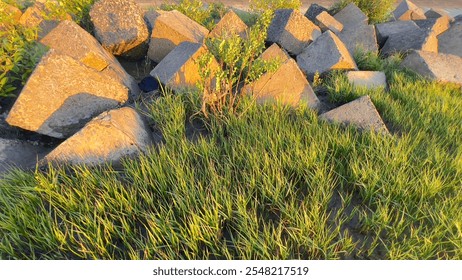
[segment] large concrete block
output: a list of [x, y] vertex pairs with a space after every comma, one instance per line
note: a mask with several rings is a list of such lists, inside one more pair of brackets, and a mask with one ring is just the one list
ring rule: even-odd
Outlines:
[[320, 5], [314, 3], [312, 4], [311, 4], [305, 14], [305, 18], [306, 16], [310, 21], [314, 22], [315, 21], [317, 16], [323, 12], [328, 12], [328, 9]]
[[442, 53], [456, 55], [462, 58], [462, 21], [457, 23], [453, 24], [449, 30], [442, 34], [438, 38], [439, 52]]
[[300, 54], [304, 48], [321, 35], [321, 29], [305, 17], [298, 11], [290, 9], [282, 9], [276, 11], [273, 19], [268, 29], [267, 41], [273, 43], [277, 43], [291, 54], [296, 55]]
[[362, 130], [368, 130], [373, 131], [384, 134], [390, 134], [382, 119], [369, 96], [364, 96], [351, 102], [325, 113], [320, 115], [320, 119], [323, 119], [331, 122], [338, 123], [345, 125], [352, 125]]
[[82, 128], [87, 121], [106, 110], [114, 108], [128, 100], [128, 89], [123, 85], [93, 69], [86, 66], [70, 57], [51, 49], [41, 60], [27, 82], [11, 110], [6, 120], [10, 125], [58, 138], [67, 138]]
[[181, 43], [186, 42], [198, 43], [202, 44], [205, 38], [209, 32], [206, 28], [179, 12], [176, 10], [164, 13], [157, 17], [154, 23], [151, 39], [149, 44], [148, 57], [157, 63], [161, 62], [167, 55]]
[[301, 54], [297, 56], [297, 62], [303, 72], [307, 75], [309, 79], [312, 79], [316, 73], [323, 74], [332, 70], [357, 70], [357, 66], [352, 56], [344, 44], [335, 34], [330, 31], [326, 31], [324, 34], [306, 48]]
[[[195, 87], [199, 81], [201, 81], [200, 73], [201, 69], [200, 69], [197, 61], [199, 57], [207, 52], [207, 48], [202, 44], [187, 42], [183, 42], [171, 52], [151, 71], [150, 75], [159, 80], [164, 85], [174, 90], [178, 90], [182, 88]], [[215, 69], [219, 67], [217, 62], [213, 59], [211, 67]]]
[[387, 82], [386, 77], [384, 72], [376, 71], [351, 71], [347, 73], [347, 77], [350, 83], [358, 87], [364, 87], [370, 89], [382, 88], [386, 88], [387, 86]]
[[249, 94], [254, 96], [258, 103], [275, 102], [279, 102], [283, 104], [295, 107], [305, 102], [311, 109], [319, 109], [320, 103], [318, 99], [296, 62], [275, 44], [274, 44], [263, 53], [261, 57], [265, 60], [269, 60], [276, 59], [281, 63], [278, 69], [274, 72], [270, 72], [266, 73], [257, 80], [250, 84], [245, 86], [242, 90], [242, 94]]
[[368, 23], [368, 18], [354, 3], [350, 3], [350, 4], [333, 16], [338, 21], [343, 24], [345, 29], [353, 28], [358, 25], [367, 25]]
[[345, 45], [351, 54], [353, 54], [359, 50], [368, 52], [377, 53], [378, 51], [378, 46], [376, 32], [374, 25], [366, 25], [360, 24], [352, 28], [344, 28], [341, 33], [337, 34], [340, 39]]
[[19, 22], [24, 26], [30, 28], [38, 27], [38, 38], [40, 39], [47, 35], [48, 33], [58, 25], [61, 20], [72, 20], [72, 18], [69, 14], [63, 15], [58, 17], [53, 14], [52, 5], [58, 5], [58, 3], [53, 3], [50, 8], [44, 2], [36, 1], [33, 6], [28, 7], [22, 15]]
[[126, 72], [114, 56], [104, 49], [95, 38], [73, 21], [62, 21], [59, 25], [44, 37], [40, 42], [64, 55], [74, 58], [86, 66], [102, 73], [116, 81], [126, 86], [132, 94], [137, 94], [139, 90], [135, 80], [128, 74]]
[[126, 107], [102, 113], [91, 121], [81, 130], [61, 144], [45, 157], [45, 161], [52, 163], [77, 165], [84, 164], [91, 166], [109, 163], [119, 163], [122, 158], [130, 157], [134, 157], [143, 152], [147, 152], [152, 142], [151, 133], [140, 116], [135, 110]]
[[394, 34], [389, 37], [386, 42], [381, 51], [385, 55], [391, 55], [395, 53], [407, 53], [412, 50], [419, 50], [433, 52], [438, 52], [438, 40], [435, 34], [431, 32], [421, 29], [411, 32]]
[[425, 12], [424, 10], [420, 8], [410, 1], [404, 0], [397, 7], [393, 12], [393, 15], [396, 20], [417, 20], [426, 19]]
[[32, 169], [36, 166], [37, 162], [43, 158], [50, 150], [50, 149], [39, 145], [35, 145], [31, 143], [24, 141], [16, 140], [12, 140], [0, 138], [0, 176], [6, 173], [13, 168], [28, 169]]
[[105, 49], [114, 55], [121, 56], [132, 59], [138, 59], [143, 58], [146, 54], [149, 35], [148, 29], [144, 18], [144, 14], [140, 7], [132, 0], [100, 0], [92, 6], [90, 13], [91, 20], [94, 26], [95, 36]]
[[408, 68], [429, 79], [444, 82], [453, 82], [462, 85], [462, 58], [454, 55], [420, 51], [413, 51], [406, 57], [402, 63], [402, 66]]
[[0, 2], [0, 13], [2, 13], [10, 15], [13, 21], [17, 23], [19, 23], [20, 20], [22, 15], [22, 11], [18, 8], [12, 5], [7, 4], [3, 2]]
[[224, 15], [214, 28], [209, 34], [208, 37], [217, 38], [225, 38], [228, 36], [236, 34], [243, 38], [247, 37], [248, 26], [244, 23], [234, 11], [230, 10], [229, 12]]
[[447, 31], [450, 27], [450, 21], [448, 17], [439, 17], [441, 18], [437, 18], [422, 20], [416, 20], [415, 22], [420, 28], [429, 32], [432, 32], [437, 36]]
[[391, 36], [397, 34], [402, 33], [406, 34], [415, 32], [419, 30], [420, 29], [418, 25], [413, 21], [390, 21], [392, 22], [381, 23], [376, 25], [376, 29], [377, 37], [378, 42], [381, 47], [385, 44], [386, 40]]
[[425, 12], [425, 15], [428, 20], [429, 19], [434, 18], [447, 17], [451, 23], [454, 19], [443, 9], [437, 8], [432, 8]]
[[327, 12], [321, 12], [316, 18], [314, 22], [321, 28], [322, 32], [329, 30], [337, 34], [341, 32], [343, 29], [343, 24], [338, 21]]

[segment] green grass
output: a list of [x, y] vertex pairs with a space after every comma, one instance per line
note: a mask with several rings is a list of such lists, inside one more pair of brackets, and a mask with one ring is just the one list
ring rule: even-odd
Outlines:
[[[394, 57], [384, 60], [371, 55], [358, 61], [360, 69], [385, 70], [390, 84], [389, 90], [364, 91], [351, 88], [342, 73], [333, 73], [324, 83], [332, 100], [341, 104], [368, 93], [394, 134], [385, 136], [329, 124], [319, 120], [315, 113], [303, 106], [295, 110], [276, 105], [258, 106], [250, 100], [243, 100], [236, 114], [206, 119], [194, 113], [200, 110], [200, 97], [192, 93], [176, 95], [167, 94], [151, 104], [145, 115], [164, 135], [164, 142], [136, 160], [125, 160], [122, 169], [116, 170], [108, 166], [98, 167], [51, 168], [45, 172], [13, 172], [0, 182], [0, 258], [45, 259], [352, 259], [462, 259], [462, 135], [460, 131], [462, 116], [462, 97], [460, 87], [430, 82], [398, 68], [400, 58]], [[185, 130], [190, 121], [203, 122], [209, 133], [192, 141]]]

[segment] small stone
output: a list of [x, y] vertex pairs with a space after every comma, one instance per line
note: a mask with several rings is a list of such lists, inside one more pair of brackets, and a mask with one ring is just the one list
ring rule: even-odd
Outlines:
[[413, 51], [406, 57], [402, 63], [402, 66], [408, 68], [425, 77], [431, 80], [434, 80], [442, 82], [450, 82], [462, 85], [462, 58], [454, 55], [420, 51]]
[[274, 17], [268, 29], [267, 41], [271, 43], [276, 43], [282, 47], [291, 54], [296, 55], [300, 54], [303, 50], [306, 47], [314, 40], [321, 35], [321, 29], [305, 17], [298, 11], [290, 9], [282, 9], [280, 10], [276, 10]]
[[330, 30], [336, 34], [340, 33], [343, 29], [343, 24], [339, 22], [327, 12], [322, 12], [316, 17], [315, 22], [321, 29], [323, 33], [324, 31]]
[[353, 28], [358, 25], [367, 25], [368, 23], [368, 18], [354, 3], [350, 3], [350, 4], [333, 16], [338, 21], [343, 24], [345, 29], [352, 28]]
[[462, 22], [457, 22], [452, 25], [450, 29], [443, 33], [438, 37], [439, 51], [440, 53], [456, 55], [462, 58]]
[[398, 6], [393, 12], [393, 15], [396, 20], [419, 20], [426, 19], [425, 12], [420, 8], [410, 1], [404, 0]]
[[87, 121], [106, 110], [114, 108], [128, 100], [128, 89], [123, 85], [93, 69], [86, 66], [72, 58], [51, 49], [41, 60], [28, 80], [9, 113], [6, 121], [11, 125], [42, 134], [57, 138], [67, 138], [82, 128]]
[[330, 31], [326, 31], [324, 34], [306, 48], [301, 54], [297, 56], [297, 63], [311, 81], [316, 73], [323, 74], [332, 70], [357, 70], [357, 66], [352, 56], [344, 44], [335, 34]]
[[154, 77], [150, 76], [143, 78], [139, 84], [139, 88], [144, 92], [151, 92], [159, 89], [159, 82]]
[[389, 132], [381, 117], [369, 96], [366, 95], [351, 102], [332, 110], [320, 115], [320, 119], [326, 120], [330, 122], [339, 123], [345, 125], [352, 125], [363, 131], [373, 131], [377, 133], [389, 134]]
[[[196, 43], [187, 42], [183, 42], [171, 52], [151, 71], [150, 75], [157, 79], [164, 85], [176, 91], [182, 88], [187, 88], [196, 87], [197, 82], [201, 81], [200, 72], [201, 71], [198, 64], [197, 59], [208, 51], [204, 45]], [[211, 67], [213, 69], [218, 69], [219, 66], [217, 61], [213, 59]]]
[[320, 5], [314, 3], [312, 4], [311, 4], [307, 11], [306, 10], [305, 17], [307, 17], [310, 21], [314, 22], [315, 21], [317, 16], [323, 12], [328, 12], [328, 9]]
[[148, 56], [150, 59], [157, 63], [161, 62], [170, 52], [183, 42], [189, 42], [202, 44], [209, 31], [198, 23], [179, 12], [176, 10], [164, 13], [157, 17], [155, 21], [149, 45]]
[[152, 143], [151, 133], [140, 116], [135, 110], [126, 107], [102, 113], [87, 124], [81, 130], [61, 144], [45, 157], [45, 161], [56, 164], [65, 164], [78, 165], [83, 164], [93, 166], [107, 163], [116, 164], [120, 163], [121, 159], [129, 157], [135, 157], [141, 153], [147, 152]]
[[225, 38], [231, 35], [236, 34], [243, 38], [247, 37], [248, 26], [244, 23], [234, 11], [230, 10], [230, 11], [223, 16], [223, 17], [209, 34], [208, 37], [215, 38]]
[[364, 87], [370, 89], [382, 88], [386, 88], [387, 84], [386, 77], [384, 72], [374, 71], [351, 71], [347, 73], [347, 77], [350, 83], [358, 87]]
[[105, 49], [115, 55], [131, 59], [138, 59], [142, 58], [146, 55], [147, 47], [147, 42], [149, 38], [149, 32], [144, 18], [144, 14], [140, 7], [132, 0], [100, 0], [92, 6], [90, 13], [91, 20], [94, 26], [95, 32], [95, 36]]

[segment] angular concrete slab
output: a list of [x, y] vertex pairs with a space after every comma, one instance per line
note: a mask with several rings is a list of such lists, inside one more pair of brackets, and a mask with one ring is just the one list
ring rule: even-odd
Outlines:
[[408, 33], [412, 33], [417, 31], [420, 29], [418, 25], [413, 21], [390, 21], [392, 22], [381, 23], [376, 25], [377, 40], [380, 46], [383, 46], [388, 38], [393, 35], [401, 33], [407, 34]]
[[148, 57], [157, 63], [161, 62], [170, 52], [183, 42], [202, 43], [209, 32], [206, 28], [184, 15], [178, 11], [174, 10], [169, 12], [164, 13], [157, 17], [154, 23], [148, 51]]
[[147, 24], [148, 29], [151, 35], [155, 22], [159, 16], [165, 13], [168, 13], [168, 11], [158, 10], [150, 9], [144, 12], [144, 18]]
[[337, 34], [341, 32], [343, 29], [343, 24], [338, 21], [327, 12], [322, 12], [316, 17], [315, 22], [321, 29], [322, 32], [329, 30]]
[[[200, 71], [197, 59], [207, 51], [207, 48], [202, 44], [187, 42], [183, 42], [171, 52], [151, 71], [150, 75], [159, 80], [164, 85], [174, 90], [178, 90], [182, 88], [195, 87], [197, 83], [201, 80], [199, 72]], [[218, 64], [214, 59], [212, 63], [212, 68], [216, 67], [218, 69]]]
[[126, 72], [114, 56], [104, 49], [95, 38], [73, 21], [62, 21], [59, 25], [45, 36], [40, 42], [62, 54], [73, 58], [86, 66], [95, 70], [124, 85], [129, 89], [131, 94], [137, 94], [139, 91], [136, 81]]
[[308, 9], [305, 13], [305, 17], [307, 17], [310, 21], [314, 22], [315, 21], [317, 16], [323, 12], [328, 12], [328, 9], [322, 6], [315, 3], [314, 3], [310, 5]]
[[268, 29], [267, 41], [271, 43], [276, 43], [282, 47], [291, 54], [296, 55], [300, 54], [303, 50], [306, 47], [313, 41], [322, 34], [319, 27], [305, 17], [298, 11], [290, 9], [282, 9], [276, 11], [273, 19]]
[[337, 34], [339, 38], [345, 45], [351, 54], [354, 54], [357, 50], [375, 53], [379, 52], [378, 51], [378, 46], [376, 32], [374, 25], [364, 25], [360, 24], [352, 28], [344, 28], [341, 33]]
[[208, 37], [217, 38], [225, 38], [228, 36], [236, 34], [243, 38], [247, 37], [248, 26], [244, 23], [234, 11], [230, 10], [229, 12], [225, 14], [210, 33], [209, 33]]
[[330, 122], [339, 123], [345, 125], [352, 125], [362, 130], [368, 130], [373, 131], [384, 134], [390, 134], [375, 106], [369, 96], [364, 96], [351, 102], [325, 113], [318, 118], [326, 120]]
[[425, 12], [425, 15], [428, 20], [429, 19], [434, 18], [447, 17], [451, 23], [454, 19], [443, 9], [436, 8], [432, 8]]
[[61, 54], [54, 50], [50, 50], [41, 60], [28, 80], [10, 112], [6, 120], [11, 125], [57, 138], [67, 138], [83, 127], [88, 120], [106, 110], [114, 108], [128, 100], [128, 88], [93, 69], [88, 67], [68, 56]]
[[77, 165], [82, 164], [91, 166], [109, 163], [119, 163], [122, 158], [130, 157], [134, 157], [143, 152], [147, 151], [152, 143], [151, 134], [149, 130], [138, 113], [134, 110], [130, 108], [121, 108], [103, 113], [92, 120], [81, 130], [61, 144], [45, 157], [45, 161], [52, 163]]
[[290, 59], [290, 56], [282, 49], [276, 44], [274, 43], [261, 54], [260, 58], [266, 61], [276, 60], [282, 64], [283, 63]]
[[385, 55], [391, 55], [397, 53], [407, 53], [412, 50], [419, 50], [433, 52], [438, 53], [438, 40], [435, 33], [420, 29], [413, 32], [401, 33], [391, 35], [387, 40], [381, 51]]
[[146, 55], [149, 36], [148, 28], [144, 19], [144, 13], [138, 5], [132, 0], [98, 0], [92, 7], [90, 11], [90, 17], [94, 27], [95, 32], [95, 36], [105, 49], [115, 55], [131, 59], [141, 59]]
[[424, 10], [420, 8], [410, 1], [406, 0], [403, 0], [397, 7], [393, 12], [393, 15], [396, 20], [417, 20], [426, 19], [425, 12]]
[[350, 83], [358, 87], [364, 87], [370, 89], [382, 88], [386, 88], [387, 86], [387, 82], [386, 77], [384, 72], [376, 71], [351, 71], [347, 73], [347, 77]]
[[0, 176], [6, 173], [13, 168], [28, 169], [32, 169], [36, 167], [37, 162], [41, 160], [51, 149], [39, 145], [35, 145], [32, 143], [24, 141], [4, 139], [0, 138]]
[[429, 32], [432, 32], [437, 36], [447, 31], [450, 27], [450, 21], [448, 17], [439, 17], [441, 18], [437, 18], [422, 20], [416, 20], [415, 22], [420, 28]]
[[311, 109], [318, 109], [320, 105], [320, 102], [297, 64], [293, 59], [290, 58], [285, 62], [273, 73], [266, 73], [256, 81], [246, 86], [242, 89], [242, 93], [253, 95], [260, 104], [268, 102], [276, 102], [295, 107], [301, 104], [302, 102], [307, 104]]
[[297, 56], [297, 62], [301, 69], [308, 77], [311, 80], [316, 73], [323, 74], [332, 70], [357, 70], [357, 66], [352, 56], [342, 41], [331, 31], [326, 31], [324, 34], [306, 48], [303, 53]]
[[442, 54], [420, 51], [413, 51], [406, 57], [402, 63], [402, 66], [408, 68], [425, 77], [431, 80], [434, 80], [442, 82], [451, 82], [462, 85], [462, 59], [461, 57], [449, 54]]
[[345, 29], [352, 28], [353, 28], [358, 25], [367, 25], [368, 23], [368, 18], [354, 3], [350, 3], [343, 9], [333, 16], [338, 21], [343, 24]]
[[456, 55], [462, 58], [462, 22], [457, 22], [452, 25], [449, 30], [439, 36], [438, 39], [439, 52], [442, 53]]

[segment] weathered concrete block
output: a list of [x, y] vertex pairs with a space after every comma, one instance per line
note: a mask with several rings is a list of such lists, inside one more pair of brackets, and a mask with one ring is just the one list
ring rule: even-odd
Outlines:
[[322, 12], [316, 17], [315, 22], [321, 29], [323, 33], [324, 32], [328, 30], [330, 30], [337, 34], [341, 32], [343, 29], [343, 24], [338, 21], [327, 12]]
[[275, 59], [281, 62], [281, 64], [275, 72], [270, 72], [266, 73], [257, 80], [250, 84], [245, 86], [242, 90], [242, 94], [250, 94], [254, 96], [258, 103], [273, 102], [278, 102], [295, 107], [303, 102], [313, 109], [318, 109], [320, 103], [318, 99], [296, 62], [275, 44], [274, 44], [263, 53], [261, 57], [262, 59], [267, 60]]
[[62, 21], [59, 25], [45, 36], [40, 42], [45, 45], [55, 50], [80, 62], [86, 66], [104, 74], [116, 81], [126, 86], [132, 94], [137, 94], [139, 90], [135, 80], [127, 73], [113, 55], [111, 54], [102, 47], [95, 38], [73, 21]]
[[384, 134], [390, 134], [382, 119], [369, 96], [364, 96], [351, 102], [325, 113], [320, 115], [320, 119], [323, 119], [331, 122], [344, 124], [345, 125], [352, 125], [362, 130], [368, 130], [373, 131]]
[[330, 31], [326, 31], [324, 34], [306, 48], [301, 54], [297, 56], [297, 62], [303, 72], [307, 75], [309, 79], [312, 79], [316, 72], [323, 74], [331, 70], [357, 70], [357, 66], [353, 58], [348, 50], [341, 40], [336, 35]]
[[447, 31], [450, 27], [450, 23], [449, 18], [445, 17], [439, 17], [441, 18], [436, 18], [424, 20], [416, 20], [415, 22], [420, 28], [429, 32], [432, 32], [437, 36]]
[[340, 39], [345, 45], [351, 54], [353, 54], [358, 50], [369, 52], [378, 53], [378, 46], [376, 32], [374, 25], [364, 25], [360, 24], [352, 28], [345, 28], [341, 33], [337, 34]]
[[338, 21], [343, 24], [345, 29], [353, 28], [358, 25], [367, 25], [368, 23], [368, 18], [354, 3], [350, 3], [350, 4], [333, 16]]
[[6, 120], [10, 125], [58, 138], [66, 138], [78, 131], [88, 120], [106, 110], [111, 109], [127, 101], [128, 97], [128, 89], [121, 84], [67, 56], [51, 49], [42, 59], [28, 80], [10, 112]]
[[12, 5], [7, 4], [3, 2], [0, 2], [0, 13], [4, 13], [9, 15], [11, 16], [13, 21], [15, 22], [19, 22], [21, 18], [22, 14], [21, 10], [18, 8]]
[[159, 15], [155, 21], [149, 45], [148, 57], [157, 63], [161, 62], [170, 52], [183, 42], [202, 43], [209, 32], [206, 28], [179, 12], [175, 10]]
[[[44, 3], [38, 1], [34, 3], [34, 5], [29, 7], [22, 15], [19, 22], [24, 26], [29, 28], [33, 28], [38, 27], [38, 38], [40, 39], [47, 35], [48, 33], [58, 25], [61, 20], [72, 20], [72, 17], [68, 14], [58, 17], [53, 15], [53, 11], [48, 8]], [[56, 5], [58, 3], [53, 3]]]
[[393, 15], [396, 20], [417, 20], [426, 19], [425, 12], [420, 8], [410, 1], [404, 0], [398, 6], [393, 12]]
[[149, 32], [144, 18], [144, 14], [140, 7], [132, 0], [100, 0], [92, 6], [90, 13], [91, 20], [94, 26], [95, 32], [95, 36], [105, 49], [114, 55], [121, 56], [131, 59], [138, 59], [142, 58], [146, 55], [147, 47], [147, 42], [149, 38]]
[[462, 59], [461, 57], [449, 54], [440, 54], [431, 52], [417, 51], [413, 51], [406, 57], [402, 63], [402, 66], [408, 68], [429, 79], [444, 82], [453, 82], [462, 85]]
[[312, 4], [311, 4], [305, 14], [305, 18], [306, 16], [310, 21], [314, 22], [315, 21], [317, 16], [323, 12], [328, 12], [328, 9], [320, 5], [314, 3]]
[[304, 48], [321, 35], [321, 29], [305, 17], [298, 11], [290, 9], [282, 9], [276, 11], [273, 19], [268, 29], [267, 41], [273, 43], [277, 43], [291, 54], [296, 55], [300, 54]]
[[412, 33], [417, 31], [420, 29], [418, 25], [413, 21], [390, 21], [392, 22], [381, 23], [376, 25], [376, 30], [378, 43], [382, 47], [390, 36], [401, 33]]
[[147, 151], [152, 143], [151, 134], [149, 130], [138, 113], [132, 109], [126, 107], [102, 113], [91, 121], [81, 130], [61, 144], [45, 157], [45, 161], [52, 163], [77, 165], [84, 164], [92, 166], [107, 163], [119, 163], [122, 158], [137, 156], [140, 153]]
[[148, 9], [150, 10], [145, 11], [144, 18], [147, 24], [148, 29], [150, 33], [152, 32], [155, 22], [159, 16], [163, 14], [168, 13], [168, 11], [158, 10]]
[[432, 8], [425, 12], [425, 15], [428, 20], [429, 19], [434, 18], [447, 17], [451, 23], [454, 19], [443, 9], [436, 8]]
[[43, 158], [50, 150], [50, 149], [24, 141], [4, 139], [0, 138], [0, 176], [6, 173], [13, 168], [28, 169], [32, 169], [36, 166], [37, 162]]
[[217, 38], [225, 38], [228, 36], [236, 34], [243, 38], [247, 37], [248, 26], [244, 23], [234, 11], [230, 10], [230, 11], [223, 16], [223, 17], [209, 34], [208, 37]]
[[436, 36], [433, 32], [429, 32], [425, 30], [420, 29], [413, 32], [401, 33], [394, 34], [390, 36], [381, 50], [383, 54], [387, 55], [391, 55], [399, 52], [406, 53], [412, 50], [419, 50], [433, 52], [438, 52], [438, 40]]
[[457, 22], [452, 25], [450, 29], [442, 34], [438, 38], [439, 52], [442, 53], [456, 55], [462, 58], [462, 22]]
[[347, 73], [347, 77], [350, 83], [354, 85], [354, 86], [363, 87], [370, 89], [381, 88], [379, 87], [386, 88], [387, 86], [387, 82], [386, 77], [384, 72], [374, 71], [351, 71]]
[[[157, 79], [166, 86], [174, 90], [178, 90], [182, 88], [193, 87], [201, 80], [200, 75], [200, 71], [197, 59], [207, 51], [207, 48], [202, 44], [187, 42], [183, 42], [171, 52], [151, 71], [150, 75]], [[211, 67], [217, 69], [219, 67], [217, 62], [214, 59]]]

